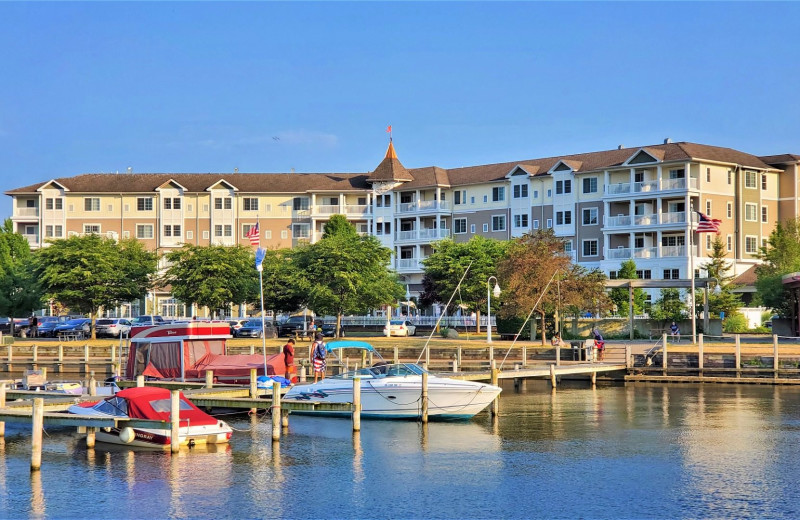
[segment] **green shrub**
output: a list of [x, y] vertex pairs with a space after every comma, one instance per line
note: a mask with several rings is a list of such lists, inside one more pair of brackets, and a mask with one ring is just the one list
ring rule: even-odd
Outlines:
[[[517, 334], [525, 320], [521, 317], [507, 318], [502, 318], [498, 317], [496, 321], [498, 334]], [[530, 340], [530, 321], [520, 333], [519, 340]]]
[[441, 327], [439, 332], [442, 338], [446, 338], [448, 337], [449, 329], [448, 327]]
[[740, 314], [734, 314], [725, 318], [723, 322], [723, 331], [730, 333], [743, 333], [748, 330], [746, 318]]

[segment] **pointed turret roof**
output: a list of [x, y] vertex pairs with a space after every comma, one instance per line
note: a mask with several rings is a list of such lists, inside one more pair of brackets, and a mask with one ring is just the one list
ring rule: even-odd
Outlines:
[[390, 141], [385, 157], [372, 173], [367, 177], [367, 182], [404, 182], [413, 181], [414, 177], [410, 174], [398, 159], [392, 142]]

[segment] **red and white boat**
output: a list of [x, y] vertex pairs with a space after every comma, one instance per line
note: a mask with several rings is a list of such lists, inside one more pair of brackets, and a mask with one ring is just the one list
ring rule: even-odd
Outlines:
[[[165, 380], [194, 381], [204, 381], [206, 372], [212, 370], [215, 381], [223, 383], [249, 383], [250, 369], [256, 369], [258, 375], [275, 376], [284, 376], [286, 369], [282, 354], [256, 354], [228, 355], [227, 350], [227, 341], [230, 337], [230, 324], [226, 321], [194, 321], [135, 328], [131, 340], [125, 375], [130, 380], [139, 375]], [[291, 367], [291, 372], [295, 371], [296, 367]]]
[[[78, 415], [115, 418], [126, 417], [170, 422], [171, 394], [168, 389], [153, 387], [137, 387], [119, 391], [114, 395], [97, 402], [83, 402], [70, 407], [67, 412]], [[233, 431], [226, 423], [211, 416], [200, 410], [181, 393], [180, 396], [179, 431], [180, 445], [227, 444]], [[108, 443], [162, 449], [169, 449], [171, 442], [171, 429], [152, 429], [124, 426], [120, 428], [100, 428], [96, 434], [96, 440]]]

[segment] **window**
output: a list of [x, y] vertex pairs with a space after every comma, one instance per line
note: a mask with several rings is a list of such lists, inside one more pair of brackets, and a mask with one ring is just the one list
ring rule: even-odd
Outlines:
[[293, 238], [298, 239], [306, 239], [310, 237], [310, 228], [309, 224], [293, 224], [292, 227], [293, 235], [292, 233]]
[[[293, 211], [309, 210], [309, 198], [305, 197], [295, 197], [293, 200]], [[388, 203], [387, 206], [388, 208]]]
[[650, 279], [652, 278], [652, 274], [650, 269], [646, 269], [644, 270], [637, 270], [636, 273], [638, 278], [641, 279]]
[[669, 280], [667, 279], [671, 279], [675, 280], [680, 279], [680, 270], [678, 269], [664, 269], [663, 272], [663, 278]]
[[187, 230], [186, 234], [185, 234], [187, 239], [190, 240], [193, 238], [193, 231], [189, 230]]
[[539, 195], [539, 191], [538, 190], [534, 190], [533, 193], [533, 197], [534, 199], [538, 199]]
[[573, 251], [573, 245], [571, 240], [568, 240], [564, 242], [564, 252], [571, 255]]
[[513, 191], [514, 189], [513, 196], [515, 198], [528, 198], [528, 185], [526, 184], [513, 185]]
[[634, 181], [635, 183], [639, 183], [644, 182], [645, 176], [645, 170], [635, 170], [634, 177]]
[[571, 211], [562, 211], [564, 212], [558, 211], [560, 212], [556, 212], [556, 225], [571, 225]]
[[681, 246], [685, 245], [685, 235], [666, 235], [662, 237], [662, 246], [672, 247], [673, 246]]
[[529, 214], [515, 214], [514, 217], [514, 227], [519, 228], [527, 228], [529, 220]]
[[556, 181], [556, 194], [562, 194], [563, 192], [563, 181], [559, 180], [560, 181]]
[[202, 233], [202, 237], [204, 240], [208, 240], [209, 238], [209, 232], [208, 230], [204, 230]]
[[504, 193], [505, 187], [501, 186], [499, 187], [493, 187], [492, 190], [492, 201], [495, 202], [504, 201], [505, 199], [505, 195]]
[[745, 188], [757, 189], [757, 176], [756, 172], [752, 171], [745, 171]]
[[137, 200], [137, 211], [153, 211], [153, 199], [149, 197], [138, 197]]
[[59, 198], [49, 198], [45, 200], [45, 206], [47, 210], [63, 210], [63, 199]]
[[164, 209], [174, 209], [176, 210], [181, 209], [181, 199], [176, 197], [177, 198], [164, 198]]
[[727, 204], [727, 218], [730, 219], [732, 218], [732, 204], [733, 203], [729, 202]]
[[454, 234], [462, 234], [466, 233], [467, 227], [467, 218], [457, 218], [453, 220], [453, 230]]
[[553, 226], [553, 222], [551, 218], [548, 218], [546, 221], [546, 228], [552, 228]]
[[45, 228], [45, 238], [59, 238], [63, 236], [63, 227], [60, 225], [46, 225]]
[[54, 237], [59, 238], [59, 237], [63, 237], [63, 226], [61, 225], [55, 225], [54, 228]]
[[458, 190], [454, 192], [454, 205], [457, 205], [466, 204], [467, 201], [466, 190]]
[[166, 237], [177, 236], [175, 237], [180, 236], [180, 225], [164, 225], [164, 236]]
[[675, 169], [669, 170], [669, 179], [681, 179], [685, 178], [685, 170], [681, 168], [682, 169]]
[[288, 238], [288, 231], [286, 230], [282, 230], [281, 233], [281, 239], [285, 239]]
[[730, 185], [732, 184], [732, 172], [733, 171], [729, 170], [727, 172], [727, 184]]
[[745, 252], [749, 254], [756, 254], [758, 246], [757, 243], [757, 236], [745, 236]]
[[609, 279], [614, 280], [616, 280], [618, 276], [618, 271], [610, 271], [609, 274]]
[[403, 192], [405, 193], [400, 193], [400, 203], [403, 204], [408, 204], [413, 203], [414, 200], [413, 193], [409, 192]]
[[153, 225], [144, 224], [136, 225], [136, 239], [152, 239], [154, 236]]
[[745, 221], [757, 221], [757, 204], [753, 203], [745, 203]]
[[492, 231], [496, 232], [501, 231], [506, 231], [506, 215], [496, 215], [492, 217]]
[[246, 197], [243, 200], [243, 211], [258, 211], [259, 207], [258, 198]]
[[475, 234], [476, 232], [476, 225], [474, 224], [470, 224], [470, 233]]
[[767, 206], [762, 206], [761, 209], [761, 222], [763, 223], [767, 223], [768, 221], [768, 210]]
[[597, 177], [591, 177], [589, 178], [583, 178], [583, 193], [597, 193]]
[[533, 229], [535, 230], [539, 229], [539, 221], [538, 219], [534, 219], [533, 222]]
[[711, 233], [705, 233], [706, 237], [706, 250], [711, 250], [712, 248], [712, 246]]
[[84, 224], [83, 229], [84, 234], [99, 234], [101, 231], [100, 225], [96, 224]]
[[711, 181], [711, 172], [710, 168], [707, 168], [706, 175], [706, 180], [709, 184]]
[[489, 227], [488, 223], [484, 223], [482, 228], [484, 233], [488, 232], [489, 228]]
[[384, 222], [384, 233], [388, 235], [391, 234], [391, 224], [390, 222], [386, 222], [385, 224]]
[[51, 198], [47, 198], [45, 201], [45, 209], [48, 210], [52, 210], [53, 208], [53, 199]]
[[232, 199], [229, 197], [225, 197], [223, 198], [219, 197], [214, 199], [214, 206], [216, 210], [221, 210], [223, 209], [228, 210], [232, 209]]
[[583, 209], [582, 213], [583, 215], [582, 221], [583, 225], [598, 225], [598, 208], [589, 208], [587, 209]]
[[761, 189], [763, 190], [767, 190], [767, 176], [764, 174], [762, 174], [761, 177]]
[[232, 229], [232, 225], [224, 225], [223, 230], [225, 238], [226, 237], [231, 237], [233, 236]]
[[733, 250], [733, 236], [729, 234], [728, 236], [727, 234], [727, 251], [730, 252]]
[[53, 226], [51, 225], [46, 225], [45, 228], [45, 236], [46, 238], [50, 238], [53, 237]]
[[583, 256], [587, 257], [592, 256], [598, 256], [598, 240], [593, 239], [591, 240], [585, 240], [582, 242]]
[[[556, 181], [556, 194], [567, 194], [571, 193], [571, 179]], [[550, 190], [548, 190], [548, 196], [550, 196]]]
[[85, 211], [100, 211], [100, 198], [84, 198], [84, 207]]
[[706, 202], [706, 214], [707, 216], [711, 216], [712, 214], [712, 201], [708, 200]]
[[164, 200], [164, 209], [171, 209], [172, 207], [172, 200], [171, 198], [167, 198], [165, 199]]
[[264, 233], [264, 238], [268, 240], [272, 238], [272, 235], [271, 230], [265, 230]]
[[222, 237], [223, 231], [223, 226], [221, 225], [215, 225], [214, 228], [214, 236], [217, 237]]

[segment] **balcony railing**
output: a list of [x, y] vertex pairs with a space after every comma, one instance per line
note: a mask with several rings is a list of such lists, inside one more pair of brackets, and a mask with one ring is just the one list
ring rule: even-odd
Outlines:
[[630, 183], [616, 183], [608, 185], [607, 190], [607, 194], [623, 194], [630, 193], [631, 189]]
[[23, 217], [39, 217], [39, 207], [17, 207], [14, 216]]
[[632, 223], [636, 226], [641, 226], [652, 225], [657, 223], [657, 214], [650, 214], [646, 215], [635, 215]]
[[617, 215], [619, 216], [608, 217], [606, 220], [606, 227], [621, 227], [630, 226], [632, 221], [630, 215]]
[[633, 258], [656, 258], [658, 254], [658, 247], [648, 247], [646, 248], [634, 248], [633, 253]]
[[397, 270], [400, 271], [417, 270], [421, 270], [422, 268], [417, 258], [402, 258], [397, 260]]
[[640, 193], [645, 192], [658, 191], [658, 180], [651, 180], [647, 181], [638, 182], [634, 183], [634, 192]]
[[686, 255], [686, 245], [680, 245], [678, 246], [661, 246], [661, 257], [680, 257]]
[[425, 240], [425, 241], [436, 240], [449, 237], [450, 235], [450, 230], [445, 228], [437, 229], [429, 228], [419, 230], [399, 231], [396, 238], [398, 242], [406, 241]]
[[24, 234], [22, 236], [26, 239], [30, 246], [35, 246], [39, 245], [39, 239], [38, 235], [32, 234], [28, 235]]
[[632, 183], [614, 183], [607, 186], [606, 190], [609, 195], [623, 195], [631, 193], [643, 193], [667, 190], [677, 190], [684, 189], [688, 186], [692, 189], [697, 189], [698, 184], [698, 180], [694, 178], [687, 179], [683, 178], [679, 179], [650, 180]]
[[415, 201], [408, 203], [402, 203], [398, 205], [398, 213], [426, 212], [435, 211], [450, 211], [450, 204], [446, 201]]
[[668, 212], [666, 213], [662, 213], [661, 220], [661, 224], [667, 224], [686, 223], [686, 212]]
[[350, 216], [363, 216], [371, 213], [371, 206], [367, 205], [343, 205], [317, 205], [313, 207], [313, 213], [316, 215], [325, 215], [344, 214]]
[[627, 259], [631, 257], [631, 248], [620, 247], [615, 249], [609, 249], [606, 255], [606, 259]]

